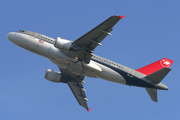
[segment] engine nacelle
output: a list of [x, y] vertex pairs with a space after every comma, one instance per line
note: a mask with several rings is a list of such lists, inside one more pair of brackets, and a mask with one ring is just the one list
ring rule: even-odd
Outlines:
[[67, 40], [57, 37], [55, 41], [54, 47], [55, 47], [62, 50], [70, 50], [72, 43], [71, 41]]
[[50, 69], [47, 69], [46, 71], [45, 78], [50, 81], [53, 82], [59, 83], [61, 76], [62, 76], [61, 73]]

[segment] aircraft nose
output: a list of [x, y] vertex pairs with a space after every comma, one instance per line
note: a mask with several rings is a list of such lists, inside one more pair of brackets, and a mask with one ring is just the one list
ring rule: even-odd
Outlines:
[[13, 33], [11, 32], [6, 35], [6, 37], [9, 38], [7, 39], [11, 41]]

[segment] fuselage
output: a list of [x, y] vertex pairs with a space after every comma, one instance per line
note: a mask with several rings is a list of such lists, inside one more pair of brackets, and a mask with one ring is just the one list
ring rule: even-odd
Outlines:
[[30, 31], [21, 30], [16, 32], [11, 32], [7, 34], [7, 38], [12, 42], [17, 45], [27, 50], [45, 57], [55, 64], [72, 72], [78, 75], [81, 75], [89, 77], [98, 78], [102, 78], [102, 79], [122, 84], [132, 85], [135, 86], [151, 88], [162, 89], [162, 85], [155, 85], [149, 81], [144, 79], [145, 75], [137, 71], [122, 65], [109, 60], [96, 55], [93, 55], [89, 63], [90, 64], [88, 64], [84, 62], [78, 61], [78, 59], [69, 57], [64, 54], [63, 51], [55, 47], [54, 48], [55, 40], [55, 39], [46, 36], [32, 31]]

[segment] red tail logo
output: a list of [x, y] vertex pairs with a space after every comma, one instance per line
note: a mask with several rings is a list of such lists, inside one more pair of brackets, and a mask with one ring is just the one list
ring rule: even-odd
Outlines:
[[142, 73], [146, 75], [152, 74], [153, 73], [165, 67], [168, 67], [169, 68], [174, 61], [171, 60], [166, 58], [164, 58], [160, 60], [146, 66], [136, 70], [137, 71]]
[[163, 67], [170, 67], [171, 63], [168, 59], [162, 59], [160, 62]]

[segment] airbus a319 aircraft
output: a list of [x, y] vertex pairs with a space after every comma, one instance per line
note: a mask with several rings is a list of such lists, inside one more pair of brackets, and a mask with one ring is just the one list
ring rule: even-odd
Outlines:
[[98, 46], [102, 46], [101, 43], [104, 38], [108, 35], [111, 35], [112, 28], [118, 21], [125, 16], [112, 16], [106, 20], [93, 29], [74, 41], [67, 40], [59, 37], [55, 39], [46, 36], [32, 31], [22, 30], [8, 33], [7, 36], [8, 39], [15, 44], [27, 50], [45, 57], [58, 66], [61, 72], [62, 73], [49, 69], [48, 68], [45, 74], [45, 78], [50, 81], [58, 83], [60, 82], [68, 84], [72, 92], [80, 105], [89, 111], [90, 109], [87, 104], [88, 99], [86, 97], [85, 90], [83, 86], [85, 76], [95, 78], [100, 78], [105, 80], [122, 84], [132, 86], [144, 87], [148, 93], [152, 100], [157, 102], [157, 89], [164, 90], [168, 90], [168, 87], [161, 82], [164, 77], [168, 74], [171, 69], [169, 68], [173, 62], [172, 60], [165, 58], [141, 68], [135, 70], [122, 65], [101, 57], [93, 54], [94, 50]]

